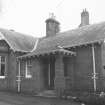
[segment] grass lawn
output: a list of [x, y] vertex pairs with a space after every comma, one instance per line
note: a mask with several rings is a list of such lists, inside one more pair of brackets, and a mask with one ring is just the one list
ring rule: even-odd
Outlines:
[[49, 98], [39, 97], [26, 95], [14, 93], [4, 92], [0, 92], [0, 105], [80, 105], [80, 103], [77, 103], [70, 100], [66, 100], [55, 98]]

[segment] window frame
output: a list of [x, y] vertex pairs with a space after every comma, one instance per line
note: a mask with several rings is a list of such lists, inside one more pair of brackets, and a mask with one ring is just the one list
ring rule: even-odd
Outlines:
[[64, 68], [64, 76], [65, 78], [69, 77], [68, 72], [68, 66], [67, 68], [68, 64], [67, 65], [68, 61], [68, 58], [66, 57], [63, 58]]
[[[2, 55], [0, 55], [0, 79], [5, 79], [5, 75], [6, 77], [5, 73], [6, 75], [6, 56]], [[4, 64], [5, 66], [4, 75], [1, 75], [1, 65]], [[1, 59], [3, 56], [5, 59], [4, 63], [3, 61], [2, 63]]]
[[[32, 61], [30, 60], [26, 60], [25, 65], [26, 65], [25, 70], [25, 78], [32, 78], [31, 70], [32, 66]], [[30, 70], [29, 68], [30, 66]]]

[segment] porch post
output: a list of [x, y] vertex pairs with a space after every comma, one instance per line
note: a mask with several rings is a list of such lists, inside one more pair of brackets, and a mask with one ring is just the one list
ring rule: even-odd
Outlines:
[[58, 95], [61, 95], [65, 88], [65, 83], [64, 72], [64, 68], [63, 55], [61, 55], [61, 54], [57, 56], [55, 62], [55, 88], [58, 93]]
[[18, 87], [18, 92], [20, 92], [21, 79], [20, 74], [20, 60], [18, 60], [19, 64], [18, 74], [17, 79], [18, 77], [17, 81]]
[[93, 77], [92, 77], [94, 84], [94, 92], [96, 92], [96, 78], [97, 80], [96, 76], [96, 72], [95, 59], [95, 53], [94, 48], [94, 44], [92, 44], [92, 51], [93, 63]]
[[50, 63], [49, 61], [48, 68], [48, 84], [50, 87], [50, 81], [51, 83], [50, 78]]

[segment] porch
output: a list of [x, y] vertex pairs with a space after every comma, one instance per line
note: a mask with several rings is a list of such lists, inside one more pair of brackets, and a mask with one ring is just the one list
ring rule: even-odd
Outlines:
[[[35, 55], [34, 57], [26, 58], [28, 59], [23, 59], [23, 61], [21, 61], [19, 68], [20, 68], [18, 74], [22, 76], [21, 81], [20, 80], [17, 84], [18, 92], [32, 92], [32, 91], [36, 93], [45, 92], [51, 93], [55, 93], [56, 90], [58, 92], [65, 89], [72, 89], [73, 87], [73, 81], [74, 61], [76, 53], [72, 51], [63, 49], [59, 48], [61, 49], [54, 50], [50, 52], [44, 53], [38, 54], [40, 55]], [[25, 73], [27, 69], [25, 69], [25, 62], [27, 61], [30, 60], [32, 61], [31, 66], [31, 68], [30, 73], [32, 78], [27, 78], [25, 77]]]
[[74, 62], [75, 54], [76, 56], [75, 52], [70, 51], [68, 50], [60, 49], [60, 50], [53, 52], [41, 55], [40, 56], [43, 66], [42, 72], [43, 78], [43, 83], [44, 87], [43, 85], [44, 88], [42, 92], [42, 93], [46, 93], [50, 94], [48, 93], [54, 94], [56, 90], [59, 94], [59, 91], [63, 91], [65, 89], [73, 89], [73, 76]]

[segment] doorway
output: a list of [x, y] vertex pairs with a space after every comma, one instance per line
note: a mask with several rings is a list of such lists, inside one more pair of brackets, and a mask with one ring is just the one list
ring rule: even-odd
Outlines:
[[49, 63], [48, 67], [49, 65], [48, 70], [48, 81], [49, 89], [54, 89], [54, 85], [55, 75], [55, 61], [54, 57], [50, 57], [49, 62]]
[[45, 65], [44, 72], [44, 80], [45, 88], [49, 90], [53, 90], [54, 88], [55, 72], [55, 57], [53, 56], [49, 56], [51, 57], [47, 57], [49, 58], [45, 60], [44, 65]]

